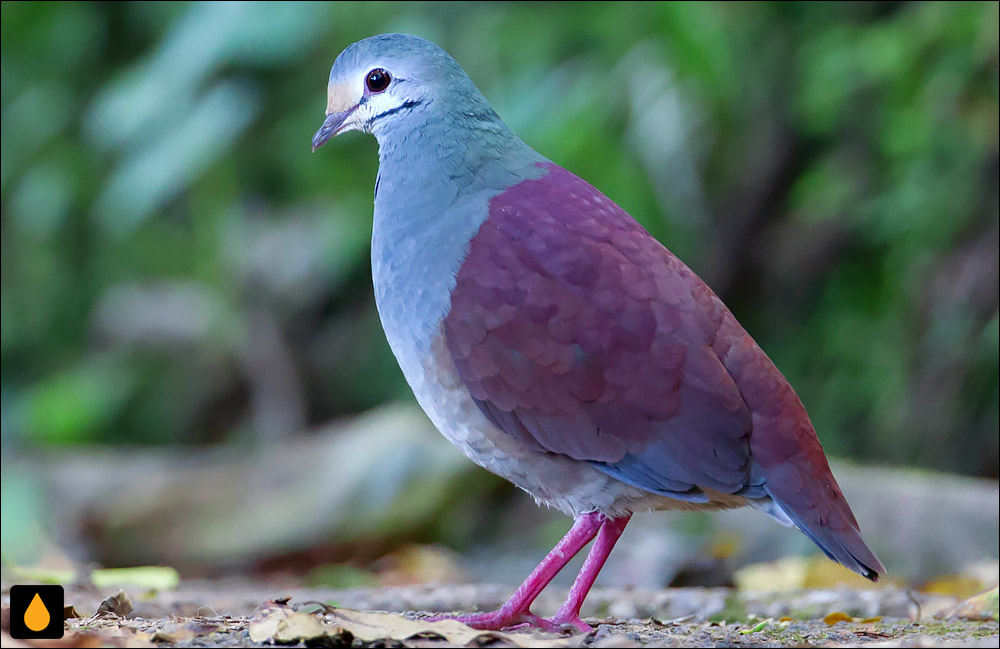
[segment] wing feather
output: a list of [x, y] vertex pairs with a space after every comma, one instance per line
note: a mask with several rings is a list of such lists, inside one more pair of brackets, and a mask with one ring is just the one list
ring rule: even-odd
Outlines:
[[626, 482], [657, 492], [701, 499], [701, 486], [732, 493], [742, 490], [749, 479], [751, 417], [731, 376], [711, 346], [720, 325], [722, 309], [711, 304], [715, 297], [686, 267], [610, 201], [565, 171], [519, 185], [493, 200], [488, 218], [473, 241], [458, 276], [445, 326], [446, 341], [457, 368], [479, 406], [497, 426], [534, 447], [589, 462]]
[[444, 327], [445, 341], [459, 374], [479, 408], [498, 427], [530, 447], [587, 462], [624, 483], [690, 503], [708, 502], [704, 489], [745, 496], [751, 504], [783, 523], [796, 525], [834, 559], [874, 580], [884, 568], [862, 539], [855, 520], [833, 476], [805, 410], [785, 379], [709, 288], [619, 207], [574, 175], [552, 164], [544, 177], [520, 183], [495, 197], [458, 273]]

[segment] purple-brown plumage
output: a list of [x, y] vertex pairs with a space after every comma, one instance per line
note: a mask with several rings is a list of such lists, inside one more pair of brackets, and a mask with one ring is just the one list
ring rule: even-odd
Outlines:
[[459, 271], [444, 325], [445, 341], [459, 374], [480, 408], [494, 424], [530, 447], [587, 462], [632, 486], [680, 500], [708, 502], [708, 491], [772, 501], [830, 556], [869, 577], [876, 577], [882, 566], [861, 539], [856, 522], [834, 478], [804, 408], [786, 380], [709, 287], [619, 207], [580, 178], [551, 163], [544, 177], [523, 181], [495, 197]]

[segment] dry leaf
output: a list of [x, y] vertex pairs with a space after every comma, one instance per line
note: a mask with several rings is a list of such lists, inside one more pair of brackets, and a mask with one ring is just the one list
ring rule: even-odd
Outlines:
[[310, 641], [325, 637], [336, 637], [346, 635], [343, 629], [329, 626], [316, 616], [308, 613], [294, 613], [286, 618], [278, 621], [276, 628], [271, 639], [276, 643], [285, 644], [291, 644]]
[[498, 639], [520, 647], [534, 647], [543, 636], [549, 646], [569, 646], [567, 641], [557, 637], [529, 632], [496, 633], [477, 630], [455, 620], [429, 621], [408, 619], [399, 615], [385, 613], [356, 611], [347, 609], [328, 607], [325, 615], [297, 612], [283, 601], [272, 600], [258, 609], [250, 620], [249, 637], [254, 642], [289, 643], [308, 641], [323, 637], [342, 638], [348, 634], [364, 642], [387, 639], [403, 641], [413, 638], [441, 637], [450, 645], [465, 646], [479, 646], [484, 640], [492, 644]]
[[[153, 646], [137, 640], [133, 637], [126, 638], [123, 634], [110, 634], [101, 629], [100, 631], [74, 631], [68, 632], [60, 639], [43, 641], [44, 645], [37, 640], [23, 645], [11, 645], [15, 646], [26, 646], [37, 647], [42, 646], [54, 649], [99, 649], [109, 647], [140, 647]], [[9, 647], [5, 639], [3, 647]]]
[[387, 637], [402, 641], [419, 634], [433, 633], [442, 636], [449, 644], [466, 645], [475, 641], [483, 635], [490, 635], [508, 641], [519, 647], [532, 647], [538, 644], [540, 638], [544, 637], [550, 646], [568, 646], [568, 640], [554, 640], [551, 634], [541, 635], [535, 632], [512, 632], [490, 633], [474, 629], [456, 620], [445, 620], [430, 622], [423, 620], [411, 620], [398, 615], [383, 613], [371, 613], [341, 609], [337, 609], [326, 617], [333, 618], [333, 623], [348, 630], [356, 637], [364, 641], [370, 641]]
[[344, 637], [347, 633], [342, 629], [325, 623], [321, 617], [310, 613], [297, 612], [287, 604], [288, 598], [270, 601], [255, 612], [249, 624], [249, 637], [255, 642], [267, 642], [279, 644], [291, 644], [314, 641], [320, 638], [340, 637], [349, 645], [350, 639]]
[[150, 634], [150, 641], [156, 643], [168, 643], [175, 644], [186, 643], [198, 637], [225, 630], [225, 626], [195, 621], [186, 624], [168, 623], [154, 633]]
[[127, 618], [133, 613], [134, 608], [128, 596], [124, 590], [120, 590], [116, 595], [108, 597], [101, 602], [97, 611], [98, 616], [111, 614], [121, 618]]
[[249, 638], [255, 642], [267, 642], [273, 639], [277, 631], [278, 623], [286, 619], [294, 613], [293, 609], [286, 605], [290, 598], [289, 597], [271, 600], [257, 608], [252, 615], [249, 624]]

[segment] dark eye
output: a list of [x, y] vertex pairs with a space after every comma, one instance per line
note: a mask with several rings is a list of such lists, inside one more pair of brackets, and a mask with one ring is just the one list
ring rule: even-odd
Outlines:
[[366, 78], [366, 86], [369, 91], [373, 93], [379, 93], [385, 90], [388, 86], [391, 80], [390, 74], [384, 69], [378, 68], [370, 71]]

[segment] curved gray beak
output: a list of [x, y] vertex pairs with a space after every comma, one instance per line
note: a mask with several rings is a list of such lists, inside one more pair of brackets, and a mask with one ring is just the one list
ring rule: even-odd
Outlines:
[[312, 139], [312, 151], [314, 151], [325, 143], [331, 138], [339, 134], [341, 128], [348, 117], [353, 113], [357, 106], [355, 106], [345, 111], [330, 113], [325, 119], [321, 127], [314, 135]]

